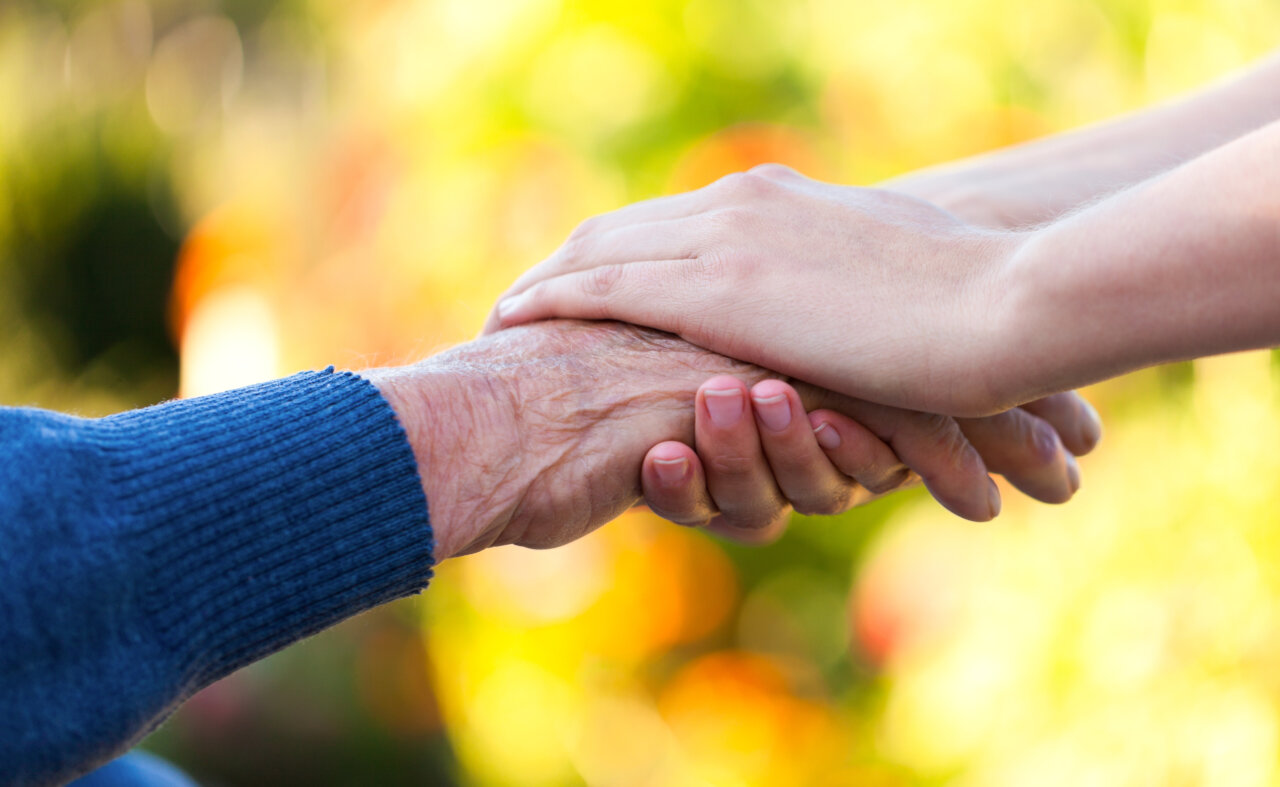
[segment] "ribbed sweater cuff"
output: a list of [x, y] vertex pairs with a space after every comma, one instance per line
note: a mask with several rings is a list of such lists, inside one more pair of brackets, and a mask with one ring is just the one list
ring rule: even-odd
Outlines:
[[98, 441], [111, 460], [115, 504], [128, 545], [148, 572], [138, 588], [160, 641], [180, 658], [191, 691], [293, 642], [376, 605], [421, 591], [431, 576], [432, 540], [426, 501], [411, 448], [394, 412], [371, 383], [352, 373], [334, 373], [331, 368], [222, 394], [171, 403], [99, 420]]

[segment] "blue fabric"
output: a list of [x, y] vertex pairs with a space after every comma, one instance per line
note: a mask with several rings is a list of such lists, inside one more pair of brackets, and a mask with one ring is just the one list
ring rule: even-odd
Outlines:
[[68, 787], [198, 787], [185, 774], [163, 760], [142, 752], [135, 752], [114, 761], [91, 773], [72, 782]]
[[370, 607], [420, 591], [431, 576], [432, 541], [425, 499], [411, 448], [393, 411], [371, 383], [358, 376], [329, 369], [209, 397], [179, 401], [99, 419], [82, 419], [35, 409], [0, 408], [0, 784], [57, 785], [94, 769], [126, 751], [192, 693], [236, 669]]

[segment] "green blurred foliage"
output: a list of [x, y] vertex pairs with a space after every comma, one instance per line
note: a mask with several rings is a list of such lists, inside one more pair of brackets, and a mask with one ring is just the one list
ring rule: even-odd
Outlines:
[[[1111, 116], [1188, 90], [1267, 52], [1280, 29], [1280, 9], [1268, 0], [964, 0], [748, 1], [393, 0], [371, 3], [176, 0], [0, 4], [0, 400], [97, 414], [331, 363], [353, 366], [409, 359], [473, 335], [496, 294], [587, 216], [774, 159], [832, 181], [862, 183]], [[1275, 784], [1279, 724], [1276, 475], [1275, 356], [1250, 355], [1153, 369], [1089, 391], [1109, 421], [1103, 448], [1086, 461], [1080, 499], [1060, 510], [1008, 500], [1002, 520], [981, 528], [957, 522], [915, 492], [833, 519], [798, 519], [781, 543], [763, 550], [734, 547], [632, 513], [585, 541], [546, 554], [504, 549], [445, 564], [424, 599], [368, 614], [210, 687], [147, 742], [210, 784], [855, 785], [942, 784]]]

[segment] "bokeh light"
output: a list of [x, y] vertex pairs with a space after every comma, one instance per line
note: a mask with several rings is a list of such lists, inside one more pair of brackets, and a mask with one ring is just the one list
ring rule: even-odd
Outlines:
[[[412, 360], [475, 335], [496, 295], [588, 216], [774, 160], [822, 178], [859, 184], [1105, 118], [1200, 86], [1267, 53], [1280, 34], [1280, 7], [1271, 0], [962, 0], [654, 0], [386, 0], [376, 3], [117, 0], [49, 3], [0, 3], [0, 400], [98, 414], [334, 364], [354, 368]], [[351, 621], [205, 690], [146, 743], [210, 784], [721, 785], [1280, 785], [1280, 490], [1280, 419], [1272, 354], [1250, 353], [1143, 372], [1089, 390], [1108, 423], [1101, 449], [1083, 461], [1084, 489], [1068, 507], [1049, 508], [1006, 495], [1005, 515], [988, 526], [960, 522], [915, 492], [833, 519], [797, 519], [785, 540], [767, 549], [742, 549], [633, 511], [585, 540], [546, 554], [506, 547], [444, 564], [426, 595]]]

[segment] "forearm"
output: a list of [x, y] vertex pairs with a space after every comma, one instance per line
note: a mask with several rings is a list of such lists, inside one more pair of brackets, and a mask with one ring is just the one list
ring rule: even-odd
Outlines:
[[0, 703], [0, 783], [58, 784], [120, 753], [159, 722], [187, 695], [237, 668], [362, 610], [421, 589], [431, 571], [431, 536], [415, 461], [391, 409], [368, 383], [349, 374], [309, 373], [247, 389], [91, 420], [32, 410], [0, 409], [5, 451], [0, 463]]
[[1013, 227], [1041, 224], [1077, 207], [1161, 173], [1280, 118], [1280, 56], [1273, 56], [1245, 71], [1222, 80], [1187, 97], [1142, 110], [1112, 120], [912, 174], [884, 183], [885, 187], [903, 191], [940, 204], [969, 221], [990, 226]]
[[1004, 335], [1021, 347], [1008, 367], [1011, 382], [1031, 381], [1031, 389], [1021, 391], [1020, 399], [1051, 390], [1064, 390], [1153, 364], [1239, 350], [1266, 347], [1280, 343], [1280, 188], [1274, 174], [1280, 170], [1280, 122], [1276, 122], [1219, 148], [1164, 175], [1126, 191], [1031, 234], [1008, 268], [1009, 291]]

